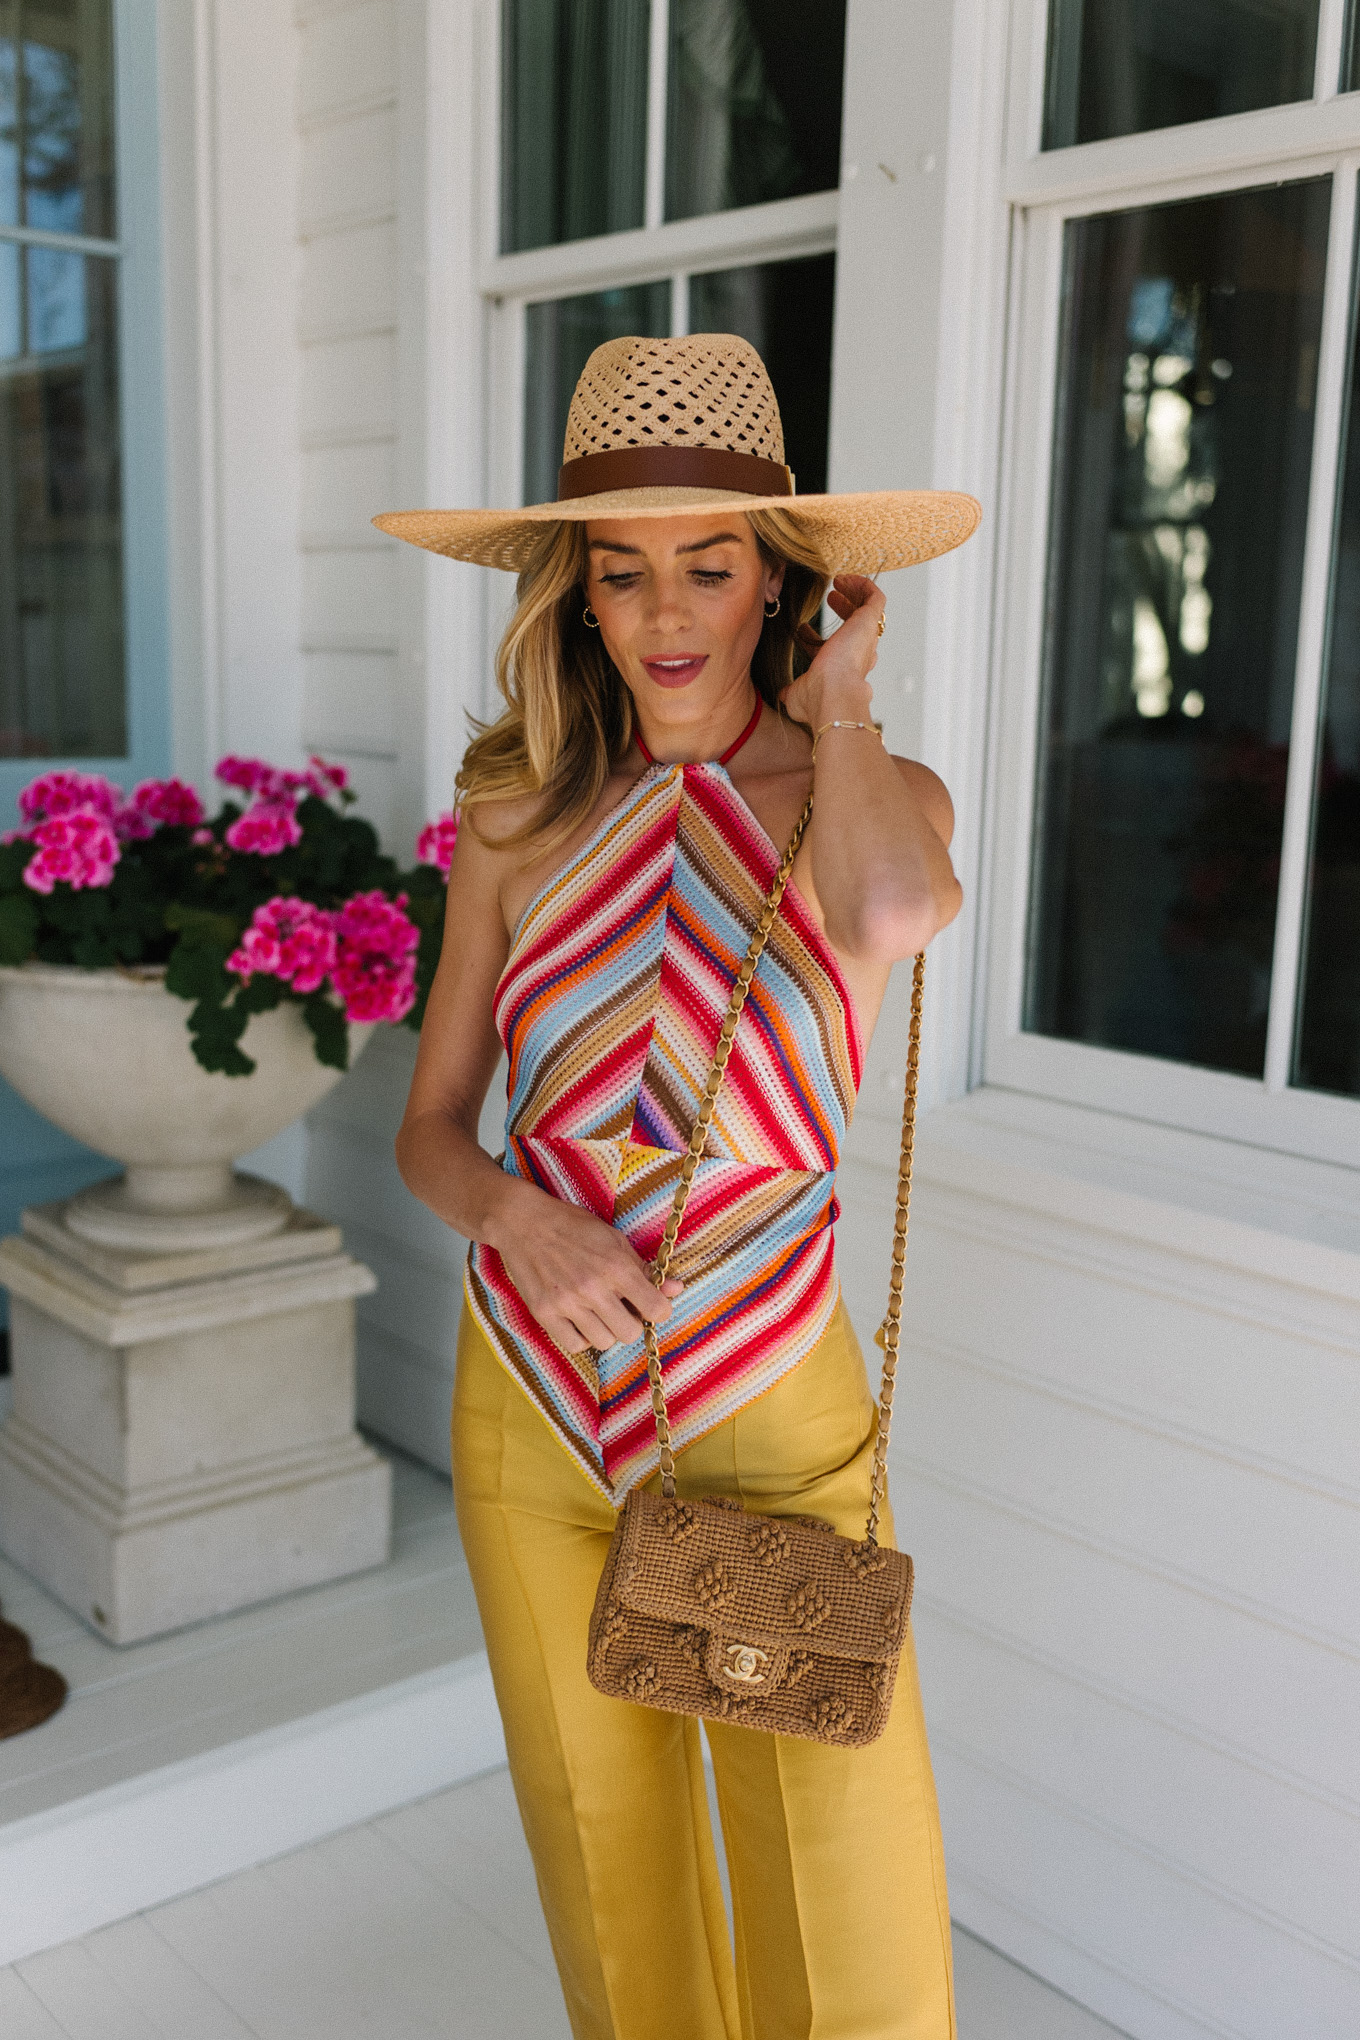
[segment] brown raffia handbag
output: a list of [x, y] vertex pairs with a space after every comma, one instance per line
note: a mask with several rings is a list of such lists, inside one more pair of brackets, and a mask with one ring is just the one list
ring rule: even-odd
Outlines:
[[[899, 1343], [903, 1271], [908, 1224], [924, 962], [915, 958], [901, 1151], [888, 1311], [877, 1337], [884, 1356], [866, 1534], [857, 1542], [813, 1518], [778, 1518], [747, 1512], [734, 1501], [678, 1499], [655, 1325], [645, 1323], [644, 1342], [660, 1455], [662, 1494], [630, 1491], [612, 1539], [589, 1627], [587, 1674], [598, 1691], [643, 1705], [847, 1747], [872, 1743], [886, 1725], [912, 1597], [913, 1561], [877, 1542]], [[809, 795], [736, 980], [653, 1270], [657, 1285], [665, 1278], [718, 1097], [742, 1007], [775, 917], [813, 805]]]

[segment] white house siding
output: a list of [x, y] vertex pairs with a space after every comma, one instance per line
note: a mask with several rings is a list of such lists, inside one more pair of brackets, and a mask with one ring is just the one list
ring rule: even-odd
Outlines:
[[[401, 334], [399, 174], [401, 107], [399, 0], [302, 0], [297, 12], [300, 29], [298, 228], [301, 251], [298, 323], [302, 365], [300, 417], [303, 733], [307, 745], [350, 765], [365, 814], [390, 840], [403, 821], [397, 801], [402, 565], [394, 545], [371, 527], [374, 512], [400, 504]], [[383, 1030], [352, 1078], [310, 1122], [307, 1183], [310, 1203], [345, 1223], [347, 1242], [380, 1274], [380, 1288], [360, 1312], [360, 1403], [363, 1419], [439, 1463], [447, 1420], [411, 1376], [410, 1350], [439, 1339], [424, 1291], [450, 1289], [415, 1260], [461, 1263], [461, 1248], [404, 1190], [392, 1161], [392, 1137], [400, 1118], [413, 1057], [413, 1038]]]
[[[477, 9], [458, 0], [301, 0], [298, 187], [303, 705], [303, 742], [350, 765], [365, 813], [404, 858], [422, 821], [448, 803], [464, 736], [464, 709], [483, 707], [482, 577], [473, 570], [411, 551], [371, 529], [376, 511], [428, 502], [474, 502], [482, 496], [480, 307], [471, 273], [477, 187], [473, 114]], [[409, 1031], [381, 1030], [353, 1075], [310, 1120], [306, 1180], [308, 1203], [344, 1224], [351, 1248], [379, 1274], [379, 1290], [359, 1306], [360, 1419], [429, 1462], [444, 1468], [465, 1246], [404, 1190], [391, 1155], [416, 1048]]]
[[[1360, 1764], [1355, 1735], [1360, 1689], [1360, 1495], [1353, 1454], [1360, 1423], [1360, 1256], [1331, 1243], [1346, 1234], [1344, 1173], [1292, 1202], [1278, 1157], [1252, 1169], [1223, 1145], [985, 1091], [928, 1119], [921, 1138], [908, 1284], [909, 1330], [892, 1457], [898, 1532], [918, 1562], [917, 1636], [944, 1817], [953, 1909], [965, 1924], [1143, 2040], [1213, 2035], [1347, 2039], [1360, 2029]], [[841, 1250], [857, 1297], [877, 1289], [890, 1151], [884, 1142], [877, 1169], [848, 1172]]]
[[377, 509], [396, 504], [399, 379], [398, 210], [398, 6], [395, 0], [300, 0], [296, 13], [299, 32], [297, 228], [300, 254], [296, 319], [301, 362], [299, 403], [302, 698], [302, 738], [306, 745], [351, 766], [365, 812], [385, 832], [393, 827], [399, 637], [397, 564], [391, 550], [369, 522]]

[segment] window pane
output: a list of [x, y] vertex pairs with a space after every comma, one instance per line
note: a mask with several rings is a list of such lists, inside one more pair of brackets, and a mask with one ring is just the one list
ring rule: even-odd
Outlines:
[[526, 309], [526, 352], [524, 502], [544, 502], [556, 498], [568, 409], [578, 379], [592, 351], [607, 340], [628, 335], [663, 338], [671, 332], [671, 286], [667, 280], [529, 305]]
[[1360, 330], [1352, 338], [1351, 380], [1341, 468], [1341, 491], [1333, 575], [1329, 643], [1317, 777], [1294, 1080], [1300, 1086], [1360, 1096]]
[[1292, 695], [1330, 189], [1325, 179], [1077, 220], [1067, 227], [1064, 335], [1060, 374], [1026, 1026], [1035, 1032], [1259, 1076], [1263, 1063]]
[[0, 0], [0, 224], [21, 224], [53, 231], [108, 237], [114, 235], [112, 10], [109, 0]]
[[1049, 149], [1181, 124], [1312, 97], [1319, 0], [1050, 0], [1044, 146]]
[[839, 177], [845, 0], [671, 0], [668, 80], [666, 218], [688, 217], [838, 187]]
[[0, 757], [119, 757], [126, 749], [122, 595], [122, 554], [116, 324], [116, 263], [37, 247], [21, 250], [0, 243]]
[[750, 341], [765, 360], [778, 398], [785, 436], [786, 458], [802, 494], [817, 493], [826, 488], [835, 256], [830, 254], [693, 276], [690, 281], [689, 324], [691, 332], [736, 333]]
[[644, 217], [649, 23], [649, 0], [504, 0], [502, 15], [503, 160], [501, 245], [504, 252], [528, 249], [642, 226]]

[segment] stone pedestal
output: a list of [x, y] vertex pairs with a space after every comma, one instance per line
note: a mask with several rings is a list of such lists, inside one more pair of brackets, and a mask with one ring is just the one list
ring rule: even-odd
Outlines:
[[0, 1279], [11, 1292], [12, 1409], [0, 1432], [0, 1547], [109, 1641], [124, 1644], [382, 1563], [390, 1547], [390, 1468], [354, 1430], [354, 1299], [376, 1286], [370, 1271], [345, 1253], [339, 1230], [298, 1209], [271, 1236], [180, 1251], [137, 1250], [96, 1241], [67, 1225], [65, 1203], [25, 1211], [22, 1234], [0, 1242]]

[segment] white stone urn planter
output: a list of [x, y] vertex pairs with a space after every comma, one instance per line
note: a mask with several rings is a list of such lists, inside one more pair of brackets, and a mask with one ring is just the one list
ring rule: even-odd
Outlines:
[[[103, 1245], [148, 1251], [232, 1245], [267, 1236], [287, 1226], [291, 1205], [285, 1193], [256, 1179], [234, 1175], [231, 1165], [318, 1103], [344, 1074], [318, 1062], [301, 1011], [291, 1002], [252, 1018], [241, 1046], [258, 1066], [250, 1077], [228, 1077], [204, 1070], [193, 1056], [187, 1021], [191, 1006], [165, 989], [161, 969], [86, 971], [74, 965], [0, 966], [0, 1074], [37, 1110], [70, 1135], [125, 1165], [124, 1179], [95, 1186], [69, 1202], [64, 1219], [74, 1233]], [[350, 1054], [352, 1065], [374, 1030], [351, 1025]]]
[[[124, 1174], [65, 1201], [24, 1211], [22, 1235], [0, 1241], [0, 1278], [11, 1295], [13, 1406], [0, 1432], [0, 1546], [109, 1640], [123, 1644], [384, 1562], [390, 1551], [391, 1469], [355, 1432], [355, 1299], [375, 1286], [371, 1272], [345, 1252], [339, 1229], [294, 1206], [285, 1192], [231, 1166], [322, 1099], [343, 1074], [318, 1062], [301, 1011], [291, 1003], [252, 1018], [242, 1044], [258, 1067], [245, 1078], [205, 1072], [192, 1056], [186, 1002], [165, 991], [161, 973], [27, 964], [0, 968], [0, 1072], [29, 1103], [78, 1140], [124, 1164]], [[350, 1027], [351, 1062], [373, 1029]]]

